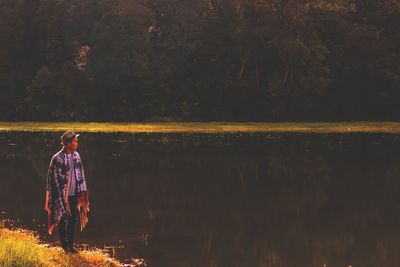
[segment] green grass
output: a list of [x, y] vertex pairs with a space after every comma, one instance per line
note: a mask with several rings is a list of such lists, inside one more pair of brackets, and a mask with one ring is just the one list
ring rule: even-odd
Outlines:
[[7, 229], [0, 221], [0, 266], [56, 266], [54, 267], [69, 266], [122, 266], [122, 263], [108, 256], [108, 254], [99, 249], [86, 250], [82, 250], [77, 254], [67, 254], [59, 247], [53, 247], [47, 244], [41, 243], [36, 233], [34, 232], [22, 229]]
[[[16, 238], [15, 239], [16, 235], [10, 236], [12, 235], [3, 236], [3, 234], [0, 238], [0, 266], [43, 266], [46, 264], [45, 255], [44, 251], [37, 245], [33, 237], [27, 235], [23, 238]], [[3, 232], [6, 230], [0, 230]]]
[[242, 123], [238, 122], [169, 122], [135, 123], [126, 122], [116, 123], [109, 122], [105, 123], [91, 122], [0, 122], [0, 131], [55, 132], [60, 132], [72, 129], [77, 132], [102, 132], [106, 133], [119, 132], [131, 133], [148, 132], [157, 132], [161, 133], [176, 132], [214, 133], [235, 132], [277, 132], [318, 133], [352, 133], [356, 132], [373, 133], [400, 133], [400, 122], [358, 121], [350, 122], [273, 122], [269, 123], [247, 122]]

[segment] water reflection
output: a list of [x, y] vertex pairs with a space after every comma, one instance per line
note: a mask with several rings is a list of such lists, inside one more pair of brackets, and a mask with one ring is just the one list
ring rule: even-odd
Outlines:
[[[84, 165], [91, 197], [91, 208], [88, 227], [81, 233], [77, 231], [76, 242], [110, 249], [121, 260], [147, 266], [206, 266], [213, 267], [236, 266], [308, 266], [399, 266], [400, 256], [396, 251], [400, 244], [399, 217], [399, 177], [400, 173], [399, 140], [396, 135], [370, 134], [331, 135], [323, 134], [223, 134], [105, 134], [85, 133], [80, 136], [79, 150]], [[10, 133], [0, 133], [0, 216], [19, 220], [20, 224], [39, 231], [43, 239], [53, 242], [59, 239], [46, 235], [46, 219], [44, 209], [44, 187], [47, 168], [51, 157], [59, 148], [59, 133]]]

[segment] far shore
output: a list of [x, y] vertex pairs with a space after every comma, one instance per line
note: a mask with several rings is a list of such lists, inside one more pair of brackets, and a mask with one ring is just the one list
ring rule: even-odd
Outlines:
[[0, 122], [0, 132], [11, 132], [15, 131], [30, 132], [59, 132], [71, 129], [78, 132], [125, 133], [236, 133], [254, 133], [258, 132], [271, 133], [400, 133], [400, 122], [390, 121], [350, 121], [348, 122], [147, 122], [80, 122]]

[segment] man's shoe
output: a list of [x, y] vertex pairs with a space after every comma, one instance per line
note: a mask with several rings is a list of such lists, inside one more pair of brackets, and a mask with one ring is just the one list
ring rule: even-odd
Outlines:
[[79, 252], [79, 251], [72, 246], [73, 247], [69, 247], [69, 252], [70, 252], [75, 254]]
[[69, 253], [70, 251], [70, 249], [66, 246], [62, 246], [62, 250], [63, 249], [65, 253]]

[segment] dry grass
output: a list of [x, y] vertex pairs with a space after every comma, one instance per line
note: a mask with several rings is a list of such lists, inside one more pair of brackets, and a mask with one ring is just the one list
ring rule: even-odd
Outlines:
[[400, 122], [393, 122], [356, 121], [352, 122], [277, 122], [269, 123], [247, 122], [243, 123], [227, 122], [176, 122], [136, 123], [122, 123], [72, 122], [0, 122], [0, 131], [26, 131], [30, 132], [53, 131], [64, 131], [72, 129], [77, 132], [102, 132], [106, 133], [119, 132], [133, 133], [136, 132], [179, 132], [212, 133], [235, 132], [287, 132], [310, 133], [352, 133], [356, 132], [375, 133], [400, 133]]
[[22, 229], [16, 229], [10, 230], [1, 225], [0, 226], [0, 266], [54, 266], [54, 267], [69, 266], [124, 266], [120, 262], [112, 258], [106, 253], [100, 249], [86, 250], [80, 250], [80, 252], [76, 254], [66, 253], [59, 247], [54, 247], [40, 242], [35, 232]]

